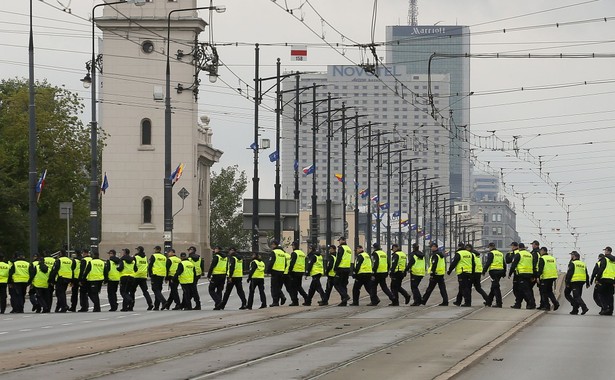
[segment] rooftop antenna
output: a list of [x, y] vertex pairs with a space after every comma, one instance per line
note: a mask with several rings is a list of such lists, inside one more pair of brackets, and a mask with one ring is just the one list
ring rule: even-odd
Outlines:
[[413, 26], [417, 26], [418, 24], [418, 0], [409, 0], [408, 24], [409, 25]]

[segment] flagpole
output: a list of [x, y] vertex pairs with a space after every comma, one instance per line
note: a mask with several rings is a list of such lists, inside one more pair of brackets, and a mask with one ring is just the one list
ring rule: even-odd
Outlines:
[[346, 227], [347, 223], [346, 216], [346, 143], [347, 145], [346, 138], [347, 134], [346, 129], [345, 103], [343, 101], [342, 106], [342, 155], [342, 206], [342, 235], [346, 236], [347, 234]]
[[316, 181], [316, 135], [318, 130], [316, 106], [316, 83], [313, 83], [312, 116], [312, 156], [312, 165], [314, 165], [312, 181], [311, 209], [312, 209], [311, 215], [310, 228], [311, 240], [313, 245], [317, 245], [319, 238], [319, 222], [317, 214], [317, 204]]
[[38, 217], [38, 198], [36, 194], [36, 179], [37, 175], [36, 164], [36, 144], [37, 136], [35, 114], [35, 100], [34, 77], [34, 54], [33, 31], [33, 0], [30, 0], [29, 28], [29, 46], [28, 50], [29, 56], [29, 177], [29, 230], [30, 234], [29, 239], [30, 243], [29, 252], [31, 261], [36, 253], [38, 253], [38, 228], [37, 223]]
[[[366, 240], [367, 250], [370, 251], [372, 244], [372, 230], [371, 221], [372, 221], [370, 196], [371, 190], [371, 174], [372, 152], [372, 144], [368, 142], [368, 150], [367, 173], [368, 179], [367, 183], [368, 195], [366, 198], [366, 215], [367, 219]], [[368, 139], [372, 139], [372, 126], [371, 121], [368, 124]], [[358, 166], [358, 152], [356, 158], [356, 163]]]
[[277, 156], [276, 163], [276, 180], [274, 188], [275, 195], [274, 208], [274, 237], [279, 243], [281, 240], [281, 195], [280, 172], [280, 161], [279, 157], [280, 153], [280, 140], [281, 118], [281, 90], [280, 86], [281, 82], [280, 78], [281, 72], [281, 65], [280, 58], [277, 58], [276, 69], [277, 67], [276, 90], [276, 151]]
[[[300, 83], [300, 76], [298, 71], [295, 77], [295, 93], [295, 163], [294, 161], [295, 176], [294, 181], [295, 179], [294, 197], [296, 204], [296, 210], [299, 214], [300, 197], [299, 180], [299, 148], [300, 126], [300, 112], [301, 108], [299, 87]], [[300, 238], [300, 218], [297, 218], [297, 222], [296, 227], [294, 233], [294, 240], [299, 242]]]
[[327, 182], [326, 191], [326, 244], [329, 245], [332, 243], [332, 230], [331, 189], [331, 146], [332, 132], [331, 109], [331, 93], [328, 93], [327, 102], [327, 165], [326, 184]]
[[[358, 177], [359, 169], [358, 171], [359, 139], [359, 134], [358, 121], [359, 117], [358, 112], [355, 112], [355, 127], [356, 129], [354, 141], [355, 143], [355, 169], [354, 173], [355, 187], [355, 199], [354, 222], [354, 245], [356, 248], [359, 244], [359, 210], [358, 191], [358, 187], [359, 181]], [[369, 252], [369, 246], [368, 249]]]
[[258, 162], [259, 146], [258, 148], [259, 130], [259, 121], [258, 116], [260, 99], [259, 98], [260, 94], [259, 67], [259, 46], [258, 42], [255, 46], [255, 68], [254, 89], [255, 93], [254, 98], [255, 105], [254, 112], [254, 144], [257, 144], [254, 150], [254, 165], [253, 188], [253, 199], [252, 222], [252, 252], [259, 252], [259, 183]]

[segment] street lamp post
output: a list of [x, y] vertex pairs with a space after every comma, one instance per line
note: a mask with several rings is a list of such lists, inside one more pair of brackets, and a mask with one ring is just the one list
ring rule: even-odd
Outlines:
[[258, 99], [260, 90], [259, 71], [259, 45], [258, 42], [255, 46], [255, 60], [254, 99], [255, 103], [254, 110], [254, 136], [253, 145], [254, 160], [253, 191], [252, 230], [252, 252], [259, 252], [259, 175], [258, 171], [259, 149], [260, 149], [258, 140], [259, 138], [259, 121], [258, 116], [259, 108]]
[[29, 253], [31, 262], [33, 258], [38, 251], [38, 228], [37, 224], [38, 216], [38, 210], [36, 192], [37, 175], [36, 164], [36, 145], [37, 135], [35, 115], [35, 100], [34, 77], [34, 54], [33, 31], [33, 0], [30, 0], [29, 27], [29, 47], [28, 51], [29, 57], [29, 235], [29, 243], [30, 241]]

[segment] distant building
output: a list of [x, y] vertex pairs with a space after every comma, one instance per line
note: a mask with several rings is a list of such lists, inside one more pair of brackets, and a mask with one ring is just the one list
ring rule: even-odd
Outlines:
[[494, 176], [472, 173], [472, 179], [471, 183], [472, 189], [472, 199], [477, 202], [486, 201], [496, 201], [500, 198], [499, 191], [499, 177]]

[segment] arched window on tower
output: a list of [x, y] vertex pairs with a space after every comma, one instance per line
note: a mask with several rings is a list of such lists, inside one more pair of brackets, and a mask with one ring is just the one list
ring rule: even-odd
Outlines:
[[151, 145], [152, 143], [152, 129], [151, 120], [149, 119], [143, 119], [141, 122], [141, 145]]
[[142, 223], [145, 224], [151, 224], [152, 222], [152, 199], [149, 197], [144, 197], [142, 201]]

